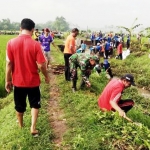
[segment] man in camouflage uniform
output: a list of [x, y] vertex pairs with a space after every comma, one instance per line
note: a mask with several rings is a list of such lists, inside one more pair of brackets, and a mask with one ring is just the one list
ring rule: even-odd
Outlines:
[[79, 67], [81, 71], [82, 80], [81, 83], [81, 87], [86, 84], [87, 87], [90, 87], [91, 85], [90, 80], [89, 82], [89, 77], [91, 73], [91, 71], [98, 63], [99, 65], [99, 57], [95, 55], [92, 55], [84, 53], [76, 53], [74, 54], [69, 58], [70, 68], [71, 77], [72, 83], [73, 84], [72, 87], [73, 92], [76, 91], [77, 77], [77, 68]]

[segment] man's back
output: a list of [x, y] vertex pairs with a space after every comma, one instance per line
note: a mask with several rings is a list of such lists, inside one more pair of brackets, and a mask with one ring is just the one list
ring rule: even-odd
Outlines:
[[41, 63], [45, 62], [45, 59], [39, 43], [38, 42], [33, 40], [30, 35], [22, 34], [23, 35], [18, 35], [20, 36], [9, 41], [7, 47], [7, 51], [8, 59], [12, 62], [13, 66], [13, 70], [12, 74], [13, 78], [13, 83], [15, 86], [22, 87], [32, 87], [39, 86], [40, 82], [38, 71], [37, 63]]

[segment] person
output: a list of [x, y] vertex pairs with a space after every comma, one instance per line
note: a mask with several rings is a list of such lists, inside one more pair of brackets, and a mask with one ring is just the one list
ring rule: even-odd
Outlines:
[[101, 44], [102, 43], [97, 43], [97, 45], [95, 47], [95, 54], [98, 53], [100, 55], [102, 49]]
[[91, 71], [98, 63], [99, 65], [99, 57], [96, 55], [92, 55], [84, 53], [77, 53], [73, 54], [69, 59], [70, 67], [71, 78], [72, 82], [72, 90], [74, 93], [77, 89], [76, 85], [77, 83], [77, 68], [79, 67], [81, 71], [82, 80], [81, 83], [80, 87], [82, 88], [86, 83], [87, 87], [90, 87], [91, 85], [90, 80], [89, 82], [89, 77], [91, 73]]
[[65, 68], [65, 79], [66, 81], [70, 81], [70, 71], [69, 62], [69, 58], [72, 54], [76, 53], [76, 46], [75, 41], [77, 34], [78, 36], [79, 30], [77, 28], [73, 28], [75, 29], [72, 29], [70, 36], [69, 34], [65, 42], [64, 54]]
[[110, 48], [110, 42], [109, 44], [106, 40], [105, 45], [105, 58], [108, 59]]
[[112, 79], [106, 86], [103, 91], [100, 95], [98, 99], [98, 104], [101, 110], [104, 111], [117, 111], [121, 117], [127, 118], [126, 117], [126, 113], [133, 107], [134, 103], [134, 101], [130, 99], [122, 100], [121, 98], [121, 94], [123, 91], [125, 89], [131, 86], [131, 85], [135, 86], [134, 77], [130, 74], [126, 74], [119, 79]]
[[130, 47], [130, 36], [128, 34], [127, 39], [127, 43], [126, 41], [127, 49], [131, 48]]
[[108, 35], [107, 42], [110, 43], [111, 41], [111, 37], [109, 33]]
[[39, 30], [37, 29], [36, 28], [33, 34], [33, 36], [34, 40], [38, 41], [39, 39], [38, 40], [40, 33], [39, 35]]
[[110, 42], [109, 55], [111, 58], [113, 55], [113, 42]]
[[40, 30], [42, 31], [41, 34], [42, 35], [44, 35], [44, 29]]
[[14, 100], [16, 113], [19, 125], [19, 127], [23, 128], [23, 119], [24, 113], [26, 110], [26, 97], [28, 96], [29, 103], [31, 108], [31, 117], [32, 115], [31, 124], [31, 133], [32, 135], [36, 135], [40, 132], [36, 129], [36, 124], [40, 107], [41, 107], [40, 103], [40, 99], [41, 99], [39, 86], [40, 84], [40, 77], [38, 73], [38, 69], [40, 69], [43, 74], [45, 78], [45, 82], [49, 84], [50, 78], [48, 74], [47, 75], [46, 66], [46, 60], [43, 53], [39, 42], [36, 41], [31, 37], [34, 31], [35, 23], [30, 19], [26, 18], [21, 21], [21, 34], [16, 38], [12, 39], [7, 43], [6, 58], [6, 67], [5, 88], [7, 92], [11, 92], [12, 84], [14, 87]]
[[46, 64], [47, 69], [47, 71], [50, 63], [50, 44], [52, 43], [53, 46], [58, 50], [55, 44], [54, 45], [54, 40], [53, 39], [50, 35], [49, 32], [50, 34], [50, 30], [47, 28], [45, 28], [44, 31], [44, 35], [41, 35], [39, 38], [39, 40], [44, 51], [45, 56], [47, 60], [47, 66]]
[[113, 38], [114, 47], [117, 49], [118, 43], [118, 35], [116, 33]]
[[54, 39], [54, 32], [52, 31], [51, 30], [50, 34], [53, 39]]
[[86, 45], [84, 39], [81, 45], [82, 53], [84, 53], [86, 49]]
[[95, 34], [93, 32], [90, 37], [92, 45], [95, 45]]
[[113, 76], [110, 64], [106, 58], [102, 64], [101, 62], [101, 68], [105, 70], [103, 71], [107, 71], [105, 72], [108, 73], [110, 77], [111, 80], [113, 77]]
[[121, 59], [122, 60], [123, 59], [122, 55], [123, 51], [122, 48], [123, 50], [122, 46], [122, 42], [119, 42], [119, 44], [117, 48], [117, 55], [118, 53], [117, 59]]
[[86, 45], [84, 41], [81, 41], [82, 43], [79, 49], [76, 50], [76, 53], [84, 53], [86, 49]]

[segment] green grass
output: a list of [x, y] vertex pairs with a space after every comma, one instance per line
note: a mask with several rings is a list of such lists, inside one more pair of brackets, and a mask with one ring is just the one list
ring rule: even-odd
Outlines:
[[[137, 149], [140, 147], [150, 148], [150, 129], [149, 131], [150, 125], [150, 119], [149, 115], [144, 114], [145, 110], [149, 111], [149, 107], [145, 107], [150, 105], [149, 99], [144, 98], [139, 95], [137, 89], [134, 87], [127, 89], [123, 95], [123, 98], [132, 98], [135, 102], [135, 107], [129, 112], [127, 116], [128, 116], [135, 121], [140, 122], [144, 125], [142, 128], [129, 123], [125, 120], [120, 118], [117, 113], [102, 113], [98, 107], [97, 101], [98, 103], [98, 98], [108, 81], [108, 79], [102, 74], [98, 77], [96, 73], [93, 73], [90, 78], [92, 85], [93, 86], [89, 89], [80, 90], [75, 93], [72, 93], [71, 88], [71, 82], [64, 82], [64, 75], [58, 76], [58, 85], [61, 90], [61, 101], [60, 105], [63, 110], [64, 108], [65, 115], [69, 129], [65, 135], [63, 141], [64, 145], [69, 145], [70, 149], [85, 150], [111, 150], [115, 149], [119, 150], [124, 148], [129, 149]], [[122, 66], [121, 61], [117, 60], [112, 60], [115, 64], [117, 66], [116, 70], [119, 70], [120, 74], [118, 75], [125, 73], [126, 71]], [[61, 56], [61, 60], [59, 54], [52, 50], [52, 54], [55, 59], [55, 63], [62, 63], [63, 55]], [[131, 65], [131, 62], [125, 62]], [[78, 82], [78, 88], [79, 86], [79, 80]], [[135, 68], [132, 67], [132, 69], [137, 69]], [[128, 68], [131, 69], [131, 67]]]
[[[49, 123], [49, 115], [47, 111], [48, 102], [49, 98], [49, 92], [47, 92], [49, 89], [48, 85], [42, 84], [41, 83], [42, 102], [41, 100], [42, 106], [40, 110], [39, 116], [37, 124], [37, 127], [40, 131], [40, 136], [37, 138], [33, 138], [30, 133], [30, 130], [31, 118], [29, 105], [28, 104], [27, 109], [24, 116], [24, 123], [25, 125], [23, 129], [18, 128], [18, 124], [16, 122], [16, 118], [14, 106], [12, 93], [8, 96], [6, 98], [0, 99], [1, 108], [0, 111], [0, 136], [0, 149], [3, 150], [49, 150], [53, 150], [52, 142], [53, 136]], [[44, 81], [45, 80], [41, 81], [44, 82]]]
[[6, 59], [6, 47], [8, 40], [16, 36], [12, 35], [0, 35], [0, 58], [1, 62], [0, 69], [0, 97], [4, 97], [6, 95], [5, 86], [5, 73]]
[[[64, 135], [62, 143], [64, 147], [70, 147], [67, 149], [74, 150], [106, 150], [135, 149], [141, 148], [150, 149], [150, 119], [149, 115], [145, 114], [145, 111], [149, 112], [150, 100], [140, 96], [136, 88], [134, 87], [128, 89], [123, 93], [123, 98], [132, 98], [135, 102], [135, 107], [126, 115], [135, 121], [140, 122], [144, 125], [141, 127], [136, 126], [119, 117], [118, 113], [102, 112], [99, 110], [97, 102], [98, 102], [98, 98], [108, 81], [108, 80], [103, 73], [98, 76], [94, 71], [90, 77], [92, 85], [90, 89], [86, 88], [82, 90], [77, 91], [76, 93], [72, 93], [71, 88], [71, 83], [64, 81], [64, 75], [58, 75], [57, 78], [57, 83], [56, 83], [60, 90], [60, 106], [64, 111], [65, 118], [67, 123], [68, 129]], [[25, 116], [25, 126], [23, 129], [19, 129], [16, 123], [16, 119], [14, 107], [12, 93], [5, 98], [0, 100], [0, 107], [1, 105], [0, 114], [1, 112], [0, 121], [0, 136], [0, 149], [5, 150], [31, 150], [49, 150], [49, 149], [53, 150], [53, 146], [52, 142], [53, 136], [52, 131], [49, 125], [49, 116], [47, 111], [49, 96], [49, 88], [42, 79], [41, 89], [42, 97], [42, 106], [39, 117], [38, 123], [37, 125], [41, 133], [40, 137], [36, 139], [30, 136], [30, 109], [28, 106]], [[140, 62], [137, 60], [136, 62], [136, 57], [131, 55], [126, 61], [121, 61], [113, 59], [111, 61], [114, 70], [116, 65], [119, 73], [115, 72], [118, 76], [122, 74], [127, 71], [135, 74], [137, 73], [130, 70], [137, 70], [136, 63], [142, 67], [142, 63], [146, 65], [146, 60]], [[62, 53], [57, 51], [52, 47], [53, 64], [64, 64], [63, 55]], [[55, 39], [56, 44], [60, 43], [63, 41]], [[149, 65], [145, 66], [145, 73], [147, 74], [146, 70]], [[141, 56], [146, 59], [146, 55]], [[138, 74], [136, 77], [136, 82], [138, 79]], [[78, 80], [78, 88], [79, 86], [79, 82]], [[131, 63], [131, 59], [133, 63]], [[146, 76], [145, 74], [142, 76]], [[79, 75], [79, 79], [81, 79]]]

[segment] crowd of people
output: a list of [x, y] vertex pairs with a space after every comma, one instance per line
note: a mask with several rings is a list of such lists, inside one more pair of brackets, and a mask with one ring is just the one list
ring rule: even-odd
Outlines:
[[[26, 18], [21, 21], [21, 31], [19, 36], [15, 38], [10, 40], [7, 44], [6, 59], [6, 82], [5, 87], [8, 93], [14, 86], [14, 101], [16, 113], [19, 125], [22, 129], [23, 125], [23, 117], [26, 110], [26, 98], [28, 97], [29, 102], [31, 109], [31, 113], [32, 119], [30, 131], [33, 136], [38, 136], [39, 132], [36, 127], [37, 120], [39, 111], [41, 98], [40, 89], [40, 78], [38, 70], [39, 68], [43, 74], [45, 78], [45, 82], [49, 85], [50, 79], [48, 72], [50, 61], [50, 45], [52, 44], [58, 50], [57, 46], [54, 43], [54, 39], [49, 29], [47, 28], [43, 29], [43, 31], [40, 35], [37, 29], [34, 32], [35, 24], [31, 19]], [[84, 86], [91, 87], [91, 83], [89, 78], [93, 69], [100, 73], [102, 69], [107, 72], [110, 76], [110, 82], [106, 86], [100, 96], [98, 100], [98, 105], [102, 111], [118, 111], [120, 116], [126, 118], [126, 113], [133, 107], [134, 103], [132, 99], [126, 100], [121, 100], [121, 94], [124, 89], [130, 87], [131, 85], [135, 85], [134, 81], [134, 77], [130, 74], [125, 75], [119, 79], [113, 79], [112, 71], [108, 60], [110, 52], [110, 47], [114, 48], [115, 47], [119, 49], [118, 57], [121, 59], [121, 48], [122, 50], [121, 41], [124, 39], [120, 35], [112, 37], [112, 35], [108, 35], [107, 39], [101, 32], [96, 39], [96, 52], [90, 54], [84, 53], [86, 49], [86, 45], [83, 40], [81, 46], [82, 52], [78, 53], [76, 45], [76, 38], [79, 33], [79, 29], [74, 28], [68, 36], [65, 42], [64, 54], [65, 70], [64, 74], [66, 82], [72, 82], [72, 91], [75, 92], [77, 91], [78, 67], [81, 71], [81, 76], [80, 91]], [[104, 62], [100, 64], [100, 57], [102, 54], [104, 57]], [[105, 45], [104, 46], [104, 55], [100, 52], [102, 49], [101, 44]], [[93, 33], [91, 37], [91, 42], [93, 43], [95, 39]], [[99, 53], [97, 56], [97, 50]]]
[[[100, 54], [98, 55], [102, 56], [107, 59], [111, 57], [112, 57], [113, 54], [116, 54], [116, 59], [118, 59], [122, 60], [123, 58], [122, 53], [123, 55], [123, 47], [127, 47], [125, 48], [129, 50], [130, 46], [130, 36], [128, 35], [126, 35], [127, 37], [126, 43], [124, 39], [125, 35], [123, 34], [117, 34], [113, 35], [112, 33], [106, 34], [102, 34], [101, 30], [99, 33], [95, 33], [93, 32], [90, 37], [91, 43], [90, 47], [89, 47], [91, 55], [92, 54]], [[77, 51], [78, 53], [83, 52], [81, 53], [85, 52], [86, 46], [87, 48], [86, 43], [85, 45], [83, 40], [81, 46]], [[116, 50], [116, 52], [113, 51]]]

